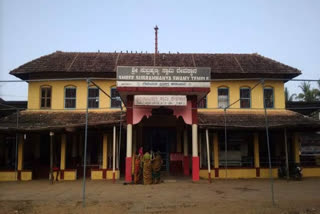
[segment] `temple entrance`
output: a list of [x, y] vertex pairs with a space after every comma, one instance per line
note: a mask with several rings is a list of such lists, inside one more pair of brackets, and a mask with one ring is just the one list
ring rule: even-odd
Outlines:
[[176, 130], [173, 128], [167, 128], [149, 127], [145, 127], [142, 132], [146, 133], [143, 140], [143, 147], [145, 151], [151, 151], [152, 153], [159, 152], [161, 156], [163, 161], [163, 165], [162, 166], [161, 171], [169, 172], [170, 168], [170, 155], [171, 151], [170, 147], [175, 143], [176, 139]]
[[[162, 108], [152, 109], [152, 115], [148, 118], [144, 117], [141, 122], [134, 127], [136, 138], [136, 144], [134, 150], [138, 151], [141, 146], [143, 147], [143, 153], [149, 152], [150, 154], [154, 154], [159, 151], [163, 161], [161, 169], [161, 174], [165, 176], [167, 175], [174, 176], [182, 176], [184, 172], [184, 133], [188, 128], [181, 116], [177, 118], [177, 117], [173, 115], [173, 111], [169, 109], [161, 107]], [[191, 138], [188, 134], [186, 138], [190, 138], [185, 141], [191, 142]], [[191, 151], [191, 144], [187, 151]], [[189, 143], [185, 145], [189, 147]], [[189, 169], [189, 164], [187, 166]]]

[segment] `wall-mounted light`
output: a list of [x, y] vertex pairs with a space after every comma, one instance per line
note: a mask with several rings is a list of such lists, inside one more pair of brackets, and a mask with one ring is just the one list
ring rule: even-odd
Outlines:
[[50, 131], [49, 135], [52, 136], [54, 136], [54, 132], [52, 132]]

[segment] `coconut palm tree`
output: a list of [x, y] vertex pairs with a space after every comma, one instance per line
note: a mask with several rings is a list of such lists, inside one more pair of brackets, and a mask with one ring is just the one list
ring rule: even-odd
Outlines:
[[289, 91], [287, 87], [285, 87], [285, 98], [286, 102], [290, 101], [294, 101], [294, 100], [297, 96], [295, 93], [290, 95]]
[[[302, 93], [299, 93], [297, 97], [299, 100], [307, 102], [311, 102], [318, 101], [320, 97], [320, 90], [315, 88], [312, 89], [311, 86], [310, 82], [304, 82], [300, 84], [299, 87], [302, 91]], [[318, 80], [318, 82], [320, 88], [320, 84]]]

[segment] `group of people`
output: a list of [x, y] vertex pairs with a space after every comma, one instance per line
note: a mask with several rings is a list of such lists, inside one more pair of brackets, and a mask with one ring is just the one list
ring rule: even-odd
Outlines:
[[138, 152], [139, 153], [135, 155], [134, 174], [134, 183], [137, 184], [159, 184], [160, 182], [160, 172], [163, 161], [162, 159], [159, 151], [154, 154], [151, 150], [150, 154], [148, 151], [143, 154], [143, 148], [141, 147]]

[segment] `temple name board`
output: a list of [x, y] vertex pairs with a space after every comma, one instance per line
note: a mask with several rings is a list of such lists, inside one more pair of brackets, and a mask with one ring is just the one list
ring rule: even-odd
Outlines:
[[159, 67], [137, 66], [117, 66], [117, 86], [120, 87], [210, 87], [211, 68], [197, 67]]
[[187, 104], [187, 97], [184, 95], [135, 95], [134, 98], [134, 105], [139, 106], [186, 106]]

